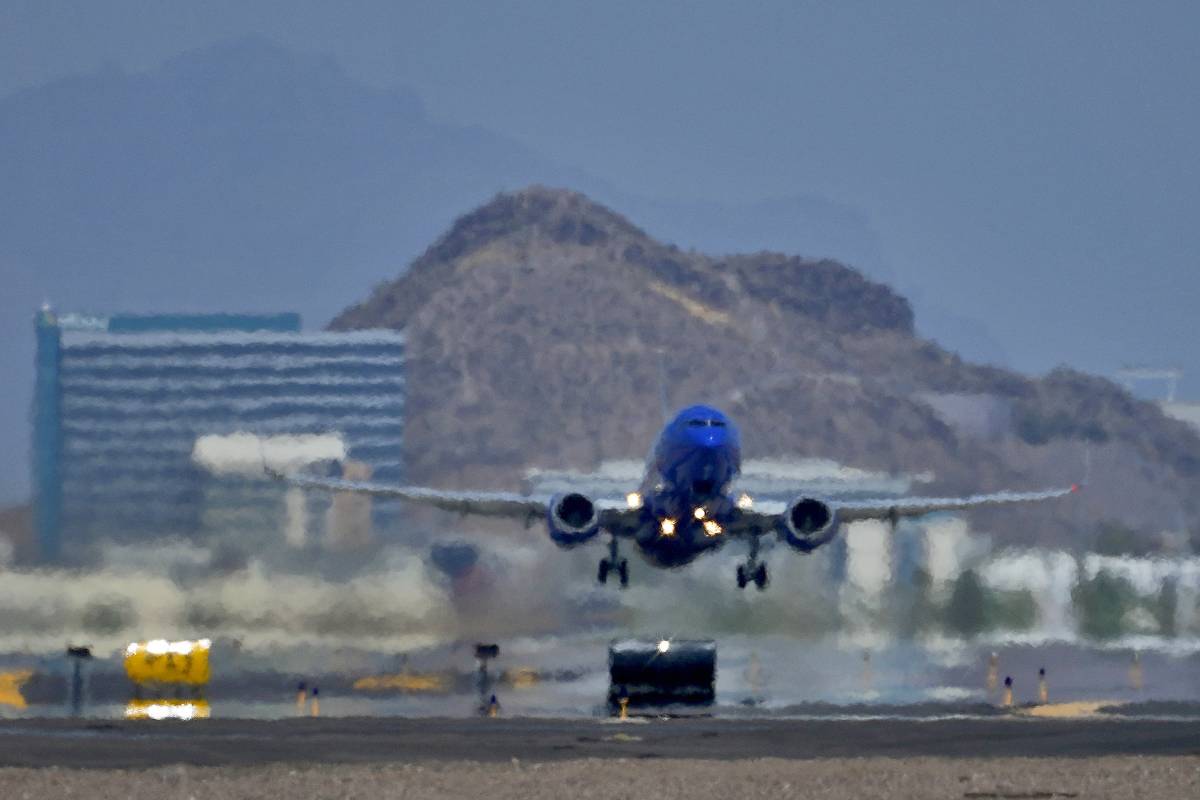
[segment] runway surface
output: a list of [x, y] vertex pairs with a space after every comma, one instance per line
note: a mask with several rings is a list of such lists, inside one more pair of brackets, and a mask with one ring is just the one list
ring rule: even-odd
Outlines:
[[402, 719], [360, 718], [267, 720], [213, 720], [163, 723], [54, 720], [16, 720], [0, 722], [0, 767], [140, 768], [175, 764], [253, 766], [274, 763], [409, 763], [459, 761], [533, 763], [596, 758], [729, 760], [767, 758], [812, 759], [847, 757], [935, 757], [968, 758], [1142, 756], [1200, 755], [1200, 720], [1032, 720], [1005, 716], [995, 718], [824, 720], [695, 718], [620, 722], [595, 719]]
[[[761, 635], [719, 638], [714, 713], [719, 716], [897, 714], [928, 717], [956, 712], [980, 716], [1001, 703], [1003, 677], [1013, 676], [1015, 704], [1037, 702], [1039, 669], [1045, 669], [1053, 702], [1102, 700], [1139, 705], [1150, 699], [1187, 708], [1146, 710], [1150, 715], [1200, 715], [1200, 649], [1178, 653], [1143, 651], [1137, 654], [1138, 682], [1132, 680], [1135, 651], [1054, 644], [997, 648], [987, 644], [945, 643], [935, 648], [901, 640], [872, 650], [836, 639], [818, 640]], [[298, 684], [319, 689], [325, 717], [471, 717], [481, 698], [473, 641], [459, 642], [399, 654], [370, 649], [352, 650], [297, 646], [278, 651], [252, 652], [218, 640], [212, 651], [212, 679], [204, 691], [213, 719], [280, 719], [295, 716]], [[490, 668], [493, 681], [484, 694], [495, 693], [507, 717], [591, 717], [604, 714], [608, 685], [608, 635], [584, 634], [505, 641]], [[3, 706], [0, 693], [0, 717], [62, 717], [71, 713], [72, 663], [61, 654], [0, 653], [0, 680], [29, 676], [19, 684], [20, 704]], [[83, 717], [123, 719], [136, 690], [125, 673], [122, 652], [97, 655], [85, 668]], [[990, 653], [999, 652], [992, 688], [987, 688]]]

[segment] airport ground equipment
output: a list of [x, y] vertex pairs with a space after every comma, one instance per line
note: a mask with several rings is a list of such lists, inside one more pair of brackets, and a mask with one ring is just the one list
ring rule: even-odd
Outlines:
[[715, 688], [717, 649], [715, 641], [670, 639], [652, 640], [627, 639], [612, 642], [608, 651], [610, 679], [608, 702], [611, 713], [617, 713], [624, 703], [631, 710], [646, 708], [668, 709], [673, 706], [702, 707], [711, 705], [715, 699]]

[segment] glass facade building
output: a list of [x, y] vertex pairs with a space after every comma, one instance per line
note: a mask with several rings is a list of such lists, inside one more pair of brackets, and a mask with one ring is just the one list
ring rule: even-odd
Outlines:
[[35, 494], [35, 530], [44, 558], [53, 560], [76, 544], [103, 536], [134, 540], [159, 536], [199, 537], [210, 520], [223, 518], [217, 506], [282, 507], [283, 489], [266, 482], [211, 475], [193, 456], [200, 438], [245, 433], [266, 439], [310, 435], [337, 436], [356, 472], [384, 482], [400, 481], [404, 396], [404, 337], [396, 331], [302, 332], [298, 315], [124, 315], [104, 317], [64, 314], [44, 308], [36, 317], [37, 353], [33, 454]]

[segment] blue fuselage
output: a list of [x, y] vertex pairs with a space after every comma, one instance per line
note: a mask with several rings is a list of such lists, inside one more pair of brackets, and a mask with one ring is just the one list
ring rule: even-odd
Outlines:
[[653, 451], [641, 489], [642, 507], [635, 538], [641, 552], [650, 561], [661, 566], [677, 566], [688, 563], [701, 553], [721, 547], [725, 540], [723, 527], [738, 511], [728, 492], [729, 486], [740, 470], [740, 441], [737, 429], [721, 411], [707, 406], [692, 406], [681, 411], [662, 431]]

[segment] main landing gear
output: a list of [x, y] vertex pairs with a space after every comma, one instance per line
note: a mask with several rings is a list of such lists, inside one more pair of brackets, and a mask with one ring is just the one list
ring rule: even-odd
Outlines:
[[616, 536], [612, 536], [610, 540], [609, 557], [601, 560], [598, 568], [597, 579], [600, 584], [605, 584], [611, 571], [615, 571], [618, 577], [620, 587], [625, 588], [628, 584], [628, 566], [627, 561], [619, 556]]
[[753, 537], [750, 544], [751, 549], [747, 563], [738, 566], [736, 575], [738, 588], [743, 590], [752, 581], [759, 591], [765, 589], [769, 581], [766, 564], [758, 561], [758, 537]]
[[765, 589], [768, 584], [769, 580], [765, 563], [759, 563], [756, 565], [752, 563], [737, 566], [737, 584], [740, 589], [744, 589], [749, 583], [753, 582], [757, 589], [761, 590]]

